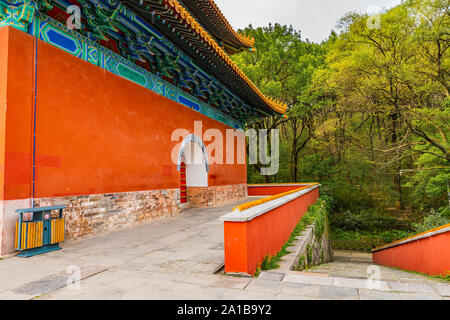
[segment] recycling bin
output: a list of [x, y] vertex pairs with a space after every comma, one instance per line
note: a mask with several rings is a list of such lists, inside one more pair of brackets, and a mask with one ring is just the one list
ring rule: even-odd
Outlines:
[[[28, 257], [61, 249], [59, 243], [63, 242], [65, 238], [65, 220], [63, 214], [63, 210], [67, 208], [64, 206], [54, 206], [52, 207], [45, 207], [22, 209], [15, 210], [19, 215], [19, 221], [16, 225], [16, 231], [15, 246], [16, 250], [21, 252], [17, 256], [24, 257]], [[29, 214], [32, 219], [25, 219], [24, 214]], [[55, 211], [58, 214], [55, 216]]]

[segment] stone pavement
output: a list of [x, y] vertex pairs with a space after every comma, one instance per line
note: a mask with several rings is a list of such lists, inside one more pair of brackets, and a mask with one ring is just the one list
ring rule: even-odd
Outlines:
[[[450, 283], [446, 281], [400, 270], [373, 264], [371, 254], [335, 251], [333, 262], [318, 266], [302, 272], [284, 272], [284, 286], [281, 293], [297, 293], [314, 299], [353, 300], [450, 300]], [[267, 276], [268, 272], [262, 274], [259, 279]]]
[[[450, 299], [450, 284], [418, 275], [381, 267], [381, 277], [376, 290], [370, 289], [373, 282], [367, 281], [368, 267], [374, 268], [367, 256], [342, 257], [339, 253], [335, 262], [303, 272], [284, 271], [278, 270], [263, 273], [257, 278], [234, 277], [225, 275], [220, 270], [223, 265], [223, 223], [219, 218], [231, 210], [236, 203], [219, 207], [186, 210], [179, 216], [158, 220], [134, 228], [117, 231], [101, 236], [65, 242], [63, 250], [26, 259], [16, 257], [0, 260], [0, 299], [174, 299], [183, 300], [198, 299], [202, 300], [231, 299], [257, 300], [294, 299], [302, 300], [319, 299]], [[78, 273], [81, 281], [67, 287], [68, 277], [76, 278]]]
[[[331, 263], [313, 267], [306, 272], [310, 273], [327, 274], [337, 277], [341, 277], [367, 279], [373, 274], [373, 266], [371, 254], [346, 251], [335, 251], [333, 262]], [[405, 272], [397, 269], [381, 266], [379, 266], [379, 272], [380, 280], [389, 281], [412, 282], [435, 283], [436, 279], [419, 274], [410, 272]], [[446, 283], [443, 279], [442, 282]]]

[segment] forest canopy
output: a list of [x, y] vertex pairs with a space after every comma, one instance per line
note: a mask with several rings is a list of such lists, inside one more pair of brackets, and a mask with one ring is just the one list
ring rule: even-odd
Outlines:
[[377, 215], [394, 217], [398, 221], [415, 221], [430, 213], [441, 212], [448, 215], [450, 167], [449, 125], [450, 115], [450, 61], [449, 56], [450, 34], [449, 0], [410, 0], [381, 14], [378, 27], [370, 27], [369, 16], [351, 11], [341, 19], [327, 40], [320, 44], [303, 40], [300, 32], [290, 27], [277, 24], [261, 28], [248, 27], [241, 32], [256, 39], [256, 52], [245, 52], [232, 57], [262, 92], [289, 104], [288, 118], [265, 118], [247, 125], [253, 129], [280, 129], [280, 170], [276, 176], [260, 176], [258, 165], [249, 165], [249, 183], [288, 182], [320, 182], [323, 186], [322, 192], [333, 198], [336, 216], [347, 214], [355, 218], [365, 214], [370, 218]]

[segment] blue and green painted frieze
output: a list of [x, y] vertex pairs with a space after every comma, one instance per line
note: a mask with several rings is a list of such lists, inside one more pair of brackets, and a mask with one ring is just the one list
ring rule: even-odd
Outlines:
[[[11, 26], [28, 33], [66, 52], [144, 87], [229, 126], [235, 128], [242, 128], [244, 122], [258, 117], [257, 110], [243, 102], [240, 97], [232, 92], [222, 83], [204, 71], [186, 54], [151, 25], [117, 0], [52, 0], [0, 0], [0, 26]], [[70, 29], [67, 25], [68, 14], [66, 9], [74, 5], [79, 5], [81, 9], [81, 23], [79, 29]]]

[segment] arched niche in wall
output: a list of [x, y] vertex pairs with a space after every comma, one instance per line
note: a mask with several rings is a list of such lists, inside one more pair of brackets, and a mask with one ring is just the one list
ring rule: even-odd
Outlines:
[[178, 171], [180, 171], [181, 163], [184, 162], [186, 166], [186, 187], [208, 187], [208, 181], [209, 163], [206, 148], [202, 140], [197, 136], [192, 134], [186, 137], [183, 141], [178, 158]]

